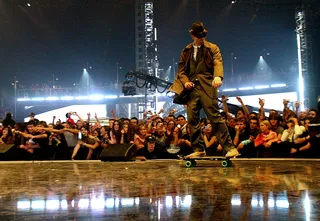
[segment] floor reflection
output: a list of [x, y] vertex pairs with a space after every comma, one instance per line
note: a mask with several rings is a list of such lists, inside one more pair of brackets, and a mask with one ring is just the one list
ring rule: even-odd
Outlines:
[[106, 163], [62, 163], [0, 164], [0, 216], [1, 220], [102, 220], [268, 220], [286, 220], [290, 219], [317, 220], [320, 215], [318, 204], [320, 197], [320, 179], [317, 171], [319, 166], [317, 162], [256, 162], [246, 161], [236, 162], [234, 167], [225, 169], [212, 163], [204, 162], [196, 168], [185, 168], [180, 161], [155, 161], [153, 162]]

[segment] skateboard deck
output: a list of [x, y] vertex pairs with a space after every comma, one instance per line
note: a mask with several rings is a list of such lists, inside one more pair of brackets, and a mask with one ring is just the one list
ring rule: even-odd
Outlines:
[[231, 167], [232, 165], [232, 161], [228, 158], [221, 156], [187, 156], [182, 159], [185, 160], [185, 165], [187, 168], [191, 167], [195, 167], [197, 164], [196, 160], [197, 161], [204, 160], [217, 161], [221, 161], [222, 168], [223, 167]]

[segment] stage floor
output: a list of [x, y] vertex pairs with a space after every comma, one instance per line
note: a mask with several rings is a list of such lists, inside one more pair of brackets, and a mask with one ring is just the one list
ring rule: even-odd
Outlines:
[[0, 220], [131, 220], [233, 220], [320, 220], [320, 214], [320, 160], [298, 159], [272, 160], [268, 159], [252, 160], [240, 159], [233, 161], [233, 167], [227, 168], [221, 168], [221, 161], [199, 161], [197, 167], [186, 168], [183, 161], [175, 160], [158, 160], [142, 162], [61, 161], [43, 162], [0, 162]]

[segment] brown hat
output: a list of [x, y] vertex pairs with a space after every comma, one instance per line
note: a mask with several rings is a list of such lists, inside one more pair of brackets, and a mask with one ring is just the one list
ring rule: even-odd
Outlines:
[[193, 23], [191, 29], [190, 28], [189, 33], [198, 38], [206, 37], [208, 31], [205, 28], [202, 22], [198, 21]]

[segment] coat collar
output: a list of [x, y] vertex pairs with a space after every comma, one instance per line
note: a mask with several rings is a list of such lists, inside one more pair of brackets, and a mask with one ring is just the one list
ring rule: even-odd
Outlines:
[[[205, 48], [209, 48], [210, 47], [208, 42], [205, 40], [204, 39], [204, 44], [203, 44]], [[193, 43], [191, 43], [187, 45], [186, 48], [188, 49], [192, 49], [193, 47]]]

